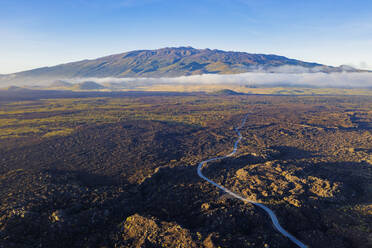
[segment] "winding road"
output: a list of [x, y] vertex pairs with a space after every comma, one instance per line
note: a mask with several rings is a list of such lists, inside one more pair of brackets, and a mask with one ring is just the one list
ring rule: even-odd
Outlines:
[[304, 248], [308, 247], [300, 241], [283, 228], [278, 221], [277, 217], [273, 211], [263, 204], [249, 200], [237, 194], [222, 186], [203, 175], [202, 170], [205, 165], [210, 162], [217, 160], [221, 160], [232, 156], [236, 153], [238, 145], [242, 138], [242, 136], [239, 130], [244, 126], [247, 118], [248, 114], [243, 118], [241, 125], [235, 128], [235, 130], [238, 135], [238, 139], [235, 141], [233, 151], [225, 156], [216, 157], [200, 162], [197, 169], [197, 172], [200, 177], [221, 190], [235, 198], [240, 200], [244, 202], [250, 203], [261, 208], [269, 215], [274, 226], [276, 230], [289, 239], [299, 247]]

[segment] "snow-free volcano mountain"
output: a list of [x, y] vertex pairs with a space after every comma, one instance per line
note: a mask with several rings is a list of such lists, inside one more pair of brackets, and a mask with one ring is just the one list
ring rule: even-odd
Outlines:
[[276, 71], [277, 68], [290, 67], [302, 68], [308, 72], [317, 72], [356, 71], [355, 69], [347, 67], [333, 67], [315, 63], [311, 63], [276, 55], [254, 54], [243, 52], [239, 52], [205, 49], [197, 49], [190, 47], [180, 47], [176, 48], [165, 48], [154, 50], [139, 50], [103, 57], [97, 59], [80, 61], [49, 67], [45, 67], [12, 74], [0, 76], [0, 82], [5, 83], [21, 83], [26, 84], [30, 82], [42, 82], [61, 79], [92, 77], [170, 77], [193, 75], [210, 73], [217, 74], [232, 74], [241, 73], [259, 70], [264, 71]]

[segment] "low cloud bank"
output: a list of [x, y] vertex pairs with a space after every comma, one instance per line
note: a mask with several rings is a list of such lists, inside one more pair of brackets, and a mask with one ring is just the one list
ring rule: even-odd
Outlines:
[[258, 86], [292, 86], [315, 87], [357, 88], [372, 88], [372, 73], [364, 72], [356, 72], [350, 73], [346, 72], [334, 73], [323, 73], [319, 72], [315, 73], [275, 73], [251, 72], [249, 73], [223, 75], [215, 74], [208, 74], [176, 77], [172, 78], [76, 78], [70, 81], [77, 83], [85, 81], [93, 81], [102, 84], [120, 84], [137, 85], [174, 84], [238, 84]]
[[372, 88], [372, 72], [355, 72], [354, 67], [345, 66], [335, 67], [330, 69], [340, 71], [326, 72], [320, 70], [328, 69], [320, 66], [309, 68], [298, 66], [285, 65], [284, 66], [265, 68], [255, 68], [254, 71], [238, 74], [208, 74], [188, 76], [172, 77], [146, 78], [126, 78], [104, 77], [105, 78], [92, 77], [74, 78], [50, 77], [45, 75], [33, 76], [25, 76], [13, 74], [11, 75], [0, 75], [0, 87], [4, 87], [12, 85], [19, 86], [47, 86], [56, 81], [60, 80], [73, 83], [80, 83], [86, 81], [92, 81], [113, 88], [134, 88], [144, 86], [156, 85], [179, 84], [234, 84], [258, 86], [287, 86], [310, 87], [358, 88]]

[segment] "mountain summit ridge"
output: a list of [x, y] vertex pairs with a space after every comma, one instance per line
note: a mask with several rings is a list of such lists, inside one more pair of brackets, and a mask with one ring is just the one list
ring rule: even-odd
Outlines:
[[[67, 63], [49, 67], [44, 67], [26, 71], [0, 76], [0, 82], [8, 81], [11, 82], [17, 82], [21, 80], [32, 81], [43, 81], [53, 79], [95, 77], [116, 77], [120, 78], [131, 77], [173, 77], [204, 74], [210, 73], [215, 74], [234, 74], [254, 71], [277, 72], [276, 70], [281, 67], [298, 67], [311, 72], [336, 72], [345, 71], [345, 67], [333, 67], [311, 62], [306, 62], [277, 55], [271, 54], [259, 54], [243, 52], [227, 51], [215, 49], [198, 49], [191, 47], [167, 47], [154, 50], [137, 50], [101, 57], [100, 58]], [[355, 69], [347, 67], [347, 71], [359, 71]]]

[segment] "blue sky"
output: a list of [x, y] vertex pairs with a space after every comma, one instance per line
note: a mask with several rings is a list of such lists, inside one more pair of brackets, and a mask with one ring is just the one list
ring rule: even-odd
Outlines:
[[0, 0], [0, 74], [8, 73], [45, 66], [98, 57], [138, 49], [152, 49], [170, 46], [192, 46], [198, 48], [205, 48], [241, 51], [256, 53], [271, 53], [299, 59], [333, 65], [347, 64], [362, 68], [372, 69], [372, 1], [368, 0], [206, 0], [65, 0], [61, 1], [23, 0]]

